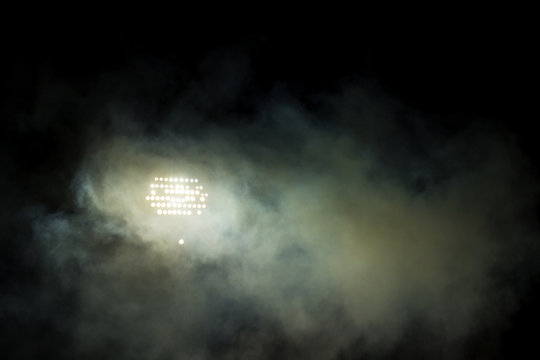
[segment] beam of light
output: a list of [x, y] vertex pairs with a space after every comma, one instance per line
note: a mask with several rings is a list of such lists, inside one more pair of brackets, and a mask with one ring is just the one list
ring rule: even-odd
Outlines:
[[[197, 209], [196, 214], [200, 216], [206, 207], [205, 203], [209, 193], [202, 193], [203, 186], [199, 184], [199, 179], [195, 178], [171, 177], [154, 177], [154, 183], [149, 184], [149, 194], [145, 196], [145, 200], [149, 202], [149, 206], [155, 211], [157, 215], [184, 215], [189, 216], [195, 213], [190, 210], [173, 210], [169, 208]], [[194, 189], [188, 185], [172, 184], [177, 182], [184, 183], [197, 183]], [[182, 197], [174, 197], [174, 195], [185, 195]], [[164, 210], [161, 208], [168, 208], [170, 209]]]

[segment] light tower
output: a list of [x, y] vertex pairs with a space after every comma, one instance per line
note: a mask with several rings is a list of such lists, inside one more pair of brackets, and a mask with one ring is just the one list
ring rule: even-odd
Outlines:
[[[146, 196], [145, 199], [156, 215], [161, 216], [201, 216], [207, 207], [207, 202], [208, 194], [203, 186], [197, 178], [181, 177], [154, 177], [149, 186], [149, 192]], [[180, 239], [178, 244], [183, 245], [185, 240]]]

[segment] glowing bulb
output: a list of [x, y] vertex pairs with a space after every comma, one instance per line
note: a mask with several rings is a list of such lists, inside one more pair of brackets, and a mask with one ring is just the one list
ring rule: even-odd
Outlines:
[[155, 193], [155, 190], [152, 190], [151, 193], [151, 195], [155, 195], [156, 191]]
[[156, 204], [155, 203], [151, 203], [151, 207], [155, 207]]
[[163, 178], [159, 178], [159, 181], [163, 181]]
[[158, 209], [157, 212], [158, 215], [161, 215], [162, 214], [162, 210], [160, 209]]
[[146, 196], [145, 198], [146, 200], [150, 200], [150, 196]]
[[178, 243], [180, 244], [178, 245], [183, 245], [184, 244], [184, 240], [182, 239], [180, 239]]
[[202, 211], [200, 210], [198, 210], [197, 213], [197, 215], [201, 215]]

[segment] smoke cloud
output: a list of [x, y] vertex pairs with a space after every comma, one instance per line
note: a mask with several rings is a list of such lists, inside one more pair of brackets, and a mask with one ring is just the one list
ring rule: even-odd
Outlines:
[[[215, 64], [211, 58], [202, 66], [200, 75], [172, 96], [165, 66], [135, 69], [144, 77], [133, 90], [133, 73], [112, 73], [99, 80], [94, 92], [73, 101], [93, 109], [90, 117], [107, 119], [91, 122], [80, 148], [80, 155], [64, 190], [71, 208], [51, 213], [37, 203], [25, 206], [20, 216], [31, 224], [31, 234], [42, 271], [41, 282], [55, 284], [54, 290], [38, 292], [44, 297], [16, 307], [17, 296], [3, 300], [5, 312], [52, 321], [66, 336], [65, 355], [80, 358], [110, 357], [131, 359], [288, 358], [322, 359], [389, 356], [405, 341], [418, 342], [427, 357], [461, 358], [464, 341], [482, 327], [501, 324], [514, 307], [513, 294], [497, 274], [514, 269], [531, 250], [530, 240], [535, 234], [529, 214], [537, 198], [535, 175], [511, 136], [479, 120], [449, 133], [426, 115], [417, 113], [366, 84], [344, 84], [338, 92], [316, 95], [316, 107], [307, 106], [284, 86], [277, 86], [266, 95], [253, 95], [254, 111], [238, 114], [233, 105], [242, 100], [250, 78], [249, 60], [235, 55], [219, 62], [223, 71], [209, 71]], [[196, 176], [209, 194], [207, 211], [200, 217], [156, 216], [144, 198], [154, 176]], [[154, 105], [165, 92], [170, 103]], [[146, 81], [157, 85], [145, 87]]]

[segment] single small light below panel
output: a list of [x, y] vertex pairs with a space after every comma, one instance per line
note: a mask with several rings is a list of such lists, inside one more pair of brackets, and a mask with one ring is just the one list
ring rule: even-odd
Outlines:
[[[208, 193], [202, 192], [203, 186], [199, 183], [199, 179], [186, 177], [176, 177], [152, 177], [153, 181], [148, 185], [148, 194], [144, 196], [149, 206], [157, 215], [166, 216], [182, 216], [201, 215], [206, 207]], [[170, 208], [197, 209], [197, 211], [186, 210], [175, 210], [169, 209], [165, 210], [160, 208]], [[196, 184], [193, 189], [193, 185], [183, 185], [183, 183]], [[156, 200], [166, 201], [167, 202], [155, 203]], [[183, 196], [174, 196], [178, 194]]]

